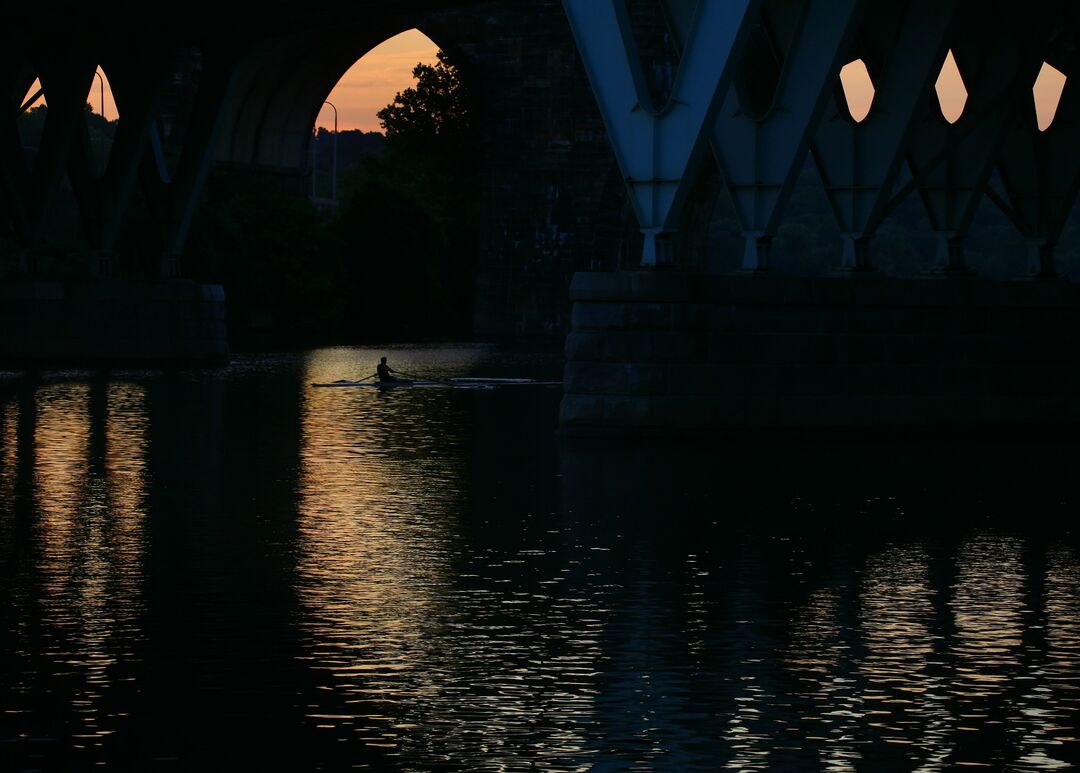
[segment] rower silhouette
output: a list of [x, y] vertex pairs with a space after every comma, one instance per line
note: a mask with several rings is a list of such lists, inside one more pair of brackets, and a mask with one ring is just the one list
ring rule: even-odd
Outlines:
[[377, 375], [380, 382], [388, 382], [399, 381], [392, 374], [396, 372], [387, 364], [387, 357], [383, 356], [377, 368]]

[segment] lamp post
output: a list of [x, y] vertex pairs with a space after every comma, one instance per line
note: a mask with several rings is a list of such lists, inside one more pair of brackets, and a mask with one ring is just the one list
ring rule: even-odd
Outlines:
[[[324, 101], [323, 105], [328, 105], [334, 110], [334, 124], [332, 142], [332, 169], [331, 192], [331, 198], [335, 203], [337, 200], [337, 144], [338, 122], [338, 111], [335, 105], [328, 101]], [[312, 151], [312, 193], [313, 199], [316, 195], [316, 188], [315, 179], [317, 163], [316, 162], [315, 145], [313, 140]], [[317, 138], [317, 124], [314, 131]]]
[[[105, 112], [104, 83], [104, 78], [99, 68], [95, 71], [95, 75], [98, 79], [100, 84], [100, 98], [101, 118], [107, 123]], [[105, 133], [103, 125], [100, 135], [100, 173], [103, 175], [105, 171]]]
[[332, 143], [332, 175], [331, 198], [335, 203], [337, 200], [337, 144], [338, 122], [338, 112], [336, 106], [328, 100], [323, 103], [330, 106], [334, 112], [334, 125]]

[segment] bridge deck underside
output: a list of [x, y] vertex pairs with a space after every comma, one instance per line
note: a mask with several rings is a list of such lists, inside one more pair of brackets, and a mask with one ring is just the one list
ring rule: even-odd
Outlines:
[[[338, 77], [363, 53], [395, 33], [416, 25], [454, 56], [475, 92], [483, 135], [478, 156], [484, 208], [478, 263], [478, 328], [483, 334], [560, 334], [570, 325], [565, 289], [575, 271], [636, 265], [640, 225], [662, 244], [652, 247], [655, 262], [724, 263], [693, 257], [703, 250], [688, 224], [703, 171], [721, 178], [745, 244], [742, 267], [753, 273], [776, 269], [769, 257], [800, 174], [811, 157], [842, 236], [836, 247], [836, 266], [857, 275], [872, 268], [872, 240], [903, 200], [918, 197], [939, 243], [939, 268], [946, 274], [965, 274], [964, 246], [978, 205], [989, 200], [1006, 215], [1027, 243], [1027, 255], [1017, 255], [1017, 274], [1053, 275], [1055, 251], [1080, 186], [1080, 89], [1075, 78], [1079, 13], [1074, 3], [958, 0], [747, 2], [718, 68], [705, 55], [696, 88], [683, 83], [679, 102], [708, 101], [691, 112], [699, 125], [674, 129], [667, 109], [641, 120], [657, 95], [677, 85], [695, 42], [693, 3], [665, 0], [663, 14], [636, 3], [622, 11], [619, 0], [466, 0], [332, 4], [313, 15], [288, 2], [261, 3], [258, 15], [203, 3], [176, 8], [172, 23], [148, 36], [148, 24], [125, 6], [51, 6], [68, 15], [13, 11], [2, 33], [1, 85], [13, 106], [39, 77], [49, 106], [46, 132], [31, 165], [18, 140], [18, 109], [2, 117], [0, 229], [28, 255], [45, 248], [49, 211], [67, 177], [82, 217], [83, 251], [105, 266], [136, 198], [145, 203], [154, 221], [165, 274], [176, 274], [200, 192], [214, 164], [307, 175], [312, 124]], [[627, 45], [628, 71], [619, 75], [634, 104], [604, 97], [612, 79], [586, 64], [595, 29], [572, 25], [575, 5], [593, 9], [610, 3], [622, 28], [605, 45]], [[106, 70], [122, 117], [104, 175], [92, 168], [84, 106], [96, 66]], [[199, 81], [181, 138], [169, 140], [162, 120], [178, 57], [197, 53]], [[966, 108], [954, 123], [945, 120], [936, 97], [935, 80], [952, 51], [967, 92]], [[840, 79], [841, 66], [863, 60], [876, 92], [867, 118], [854, 121]], [[1031, 91], [1045, 63], [1067, 76], [1052, 125], [1040, 128]], [[672, 205], [640, 221], [648, 202], [663, 199]], [[609, 144], [632, 116], [631, 140]], [[687, 141], [691, 152], [672, 155], [674, 146]]]

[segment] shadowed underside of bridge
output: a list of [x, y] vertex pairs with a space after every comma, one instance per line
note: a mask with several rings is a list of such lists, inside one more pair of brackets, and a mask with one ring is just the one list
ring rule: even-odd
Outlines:
[[[283, 1], [246, 8], [197, 4], [178, 9], [165, 30], [127, 3], [31, 14], [4, 28], [0, 78], [14, 105], [38, 76], [49, 104], [47, 128], [31, 165], [19, 147], [15, 107], [4, 122], [2, 145], [3, 224], [29, 257], [47, 241], [47, 211], [66, 174], [82, 215], [87, 257], [105, 273], [135, 190], [147, 202], [157, 228], [163, 275], [181, 274], [184, 242], [202, 185], [213, 163], [300, 178], [307, 174], [312, 127], [321, 104], [342, 73], [371, 47], [405, 29], [417, 26], [452, 56], [473, 88], [483, 137], [479, 154], [485, 218], [479, 251], [477, 329], [484, 334], [564, 331], [563, 297], [575, 271], [563, 424], [569, 431], [659, 431], [746, 426], [835, 426], [1053, 422], [1076, 419], [1077, 370], [1066, 352], [1080, 330], [1074, 285], [1055, 277], [1055, 251], [1080, 186], [1080, 90], [1075, 83], [1079, 11], [1066, 0], [909, 0], [887, 4], [869, 0], [540, 0], [323, 4], [316, 12]], [[773, 243], [810, 158], [839, 229], [834, 276], [783, 277], [772, 260]], [[938, 244], [936, 272], [918, 278], [890, 279], [874, 266], [874, 238], [902, 202], [919, 199]], [[972, 275], [963, 251], [979, 206], [988, 200], [1004, 213], [1028, 246], [1016, 260], [1018, 281], [992, 282]], [[704, 180], [721, 179], [742, 237], [741, 272], [721, 276], [728, 263], [694, 242]], [[83, 106], [98, 64], [107, 72], [121, 117], [107, 169], [94, 173]], [[179, 140], [170, 136], [168, 103], [178, 57], [198, 51], [198, 86]], [[1064, 78], [1049, 126], [1040, 125], [1033, 94], [1048, 71]], [[962, 112], [947, 117], [935, 87], [953, 61], [962, 83]], [[853, 66], [873, 86], [864, 116], [840, 72]]]
[[[632, 14], [617, 0], [564, 0], [566, 9], [643, 234], [642, 271], [578, 274], [573, 285], [574, 311], [562, 419], [566, 431], [672, 432], [750, 428], [821, 428], [1076, 425], [1080, 371], [1071, 350], [1080, 326], [1077, 287], [1056, 277], [1054, 253], [1080, 186], [1080, 93], [1075, 80], [1080, 15], [1075, 4], [917, 0], [902, 2], [743, 0], [714, 4], [675, 0], [662, 3], [679, 59], [659, 96], [648, 88], [650, 73], [638, 63]], [[770, 262], [770, 250], [808, 154], [812, 157], [841, 233], [835, 276], [824, 278], [779, 276]], [[731, 197], [745, 242], [740, 276], [680, 271], [679, 236], [700, 170], [717, 168]], [[936, 270], [919, 278], [889, 278], [874, 270], [872, 242], [884, 220], [907, 196], [918, 194], [938, 243]], [[1027, 282], [977, 280], [965, 263], [964, 249], [978, 205], [991, 198], [1027, 240]], [[840, 74], [853, 68], [871, 86], [869, 110], [854, 107], [861, 95]], [[1055, 73], [1063, 87], [1052, 100], [1040, 93]]]
[[[3, 89], [14, 106], [38, 76], [49, 108], [42, 144], [31, 156], [19, 144], [17, 107], [6, 114], [0, 172], [4, 195], [0, 224], [22, 252], [26, 271], [32, 275], [36, 257], [52, 250], [49, 214], [62, 188], [71, 187], [82, 221], [83, 247], [65, 259], [91, 273], [108, 274], [134, 202], [154, 223], [162, 277], [182, 277], [186, 240], [205, 180], [214, 167], [258, 175], [299, 193], [309, 188], [311, 130], [324, 100], [346, 70], [373, 47], [404, 30], [417, 26], [449, 54], [468, 82], [482, 136], [476, 163], [486, 199], [477, 272], [476, 332], [481, 336], [560, 335], [568, 326], [567, 286], [576, 265], [562, 225], [589, 246], [591, 223], [574, 223], [576, 205], [599, 200], [606, 185], [613, 212], [621, 211], [618, 178], [587, 86], [580, 74], [570, 33], [559, 2], [430, 2], [320, 4], [318, 12], [287, 3], [260, 4], [257, 10], [202, 5], [178, 7], [168, 27], [124, 4], [71, 8], [67, 15], [28, 14], [1, 32]], [[96, 167], [83, 108], [98, 65], [109, 80], [120, 116], [105, 172]], [[178, 110], [176, 93], [179, 82], [198, 87]], [[570, 148], [575, 133], [583, 130], [589, 139]]]
[[[57, 193], [63, 174], [71, 175], [90, 247], [107, 256], [113, 247], [134, 190], [139, 185], [155, 205], [163, 255], [179, 257], [204, 178], [214, 162], [301, 174], [306, 170], [312, 127], [325, 97], [348, 68], [366, 52], [388, 38], [419, 23], [435, 9], [464, 5], [432, 0], [426, 2], [369, 3], [325, 4], [316, 16], [298, 4], [264, 3], [255, 8], [195, 3], [172, 9], [171, 23], [163, 28], [154, 14], [140, 15], [139, 9], [122, 3], [106, 3], [90, 12], [82, 5], [57, 14], [33, 13], [6, 25], [3, 34], [2, 85], [14, 104], [39, 77], [49, 111], [44, 137], [32, 165], [24, 160], [11, 114], [5, 117], [3, 169], [6, 213], [20, 240], [31, 248], [40, 240], [41, 216]], [[107, 167], [102, 174], [91, 168], [84, 106], [99, 65], [109, 78], [121, 120]], [[174, 148], [168, 146], [170, 86], [180, 77], [191, 76], [191, 57], [196, 58], [198, 88], [186, 110], [184, 134]], [[173, 169], [166, 168], [166, 152], [179, 156]]]

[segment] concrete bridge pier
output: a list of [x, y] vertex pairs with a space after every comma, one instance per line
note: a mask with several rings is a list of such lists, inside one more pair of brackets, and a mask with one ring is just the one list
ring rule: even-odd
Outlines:
[[[1048, 428], [1080, 422], [1080, 363], [1071, 354], [1080, 330], [1080, 287], [1055, 276], [1053, 251], [1080, 189], [1080, 156], [1074, 136], [1080, 121], [1080, 87], [1068, 76], [1049, 123], [1037, 119], [1033, 92], [1045, 67], [1075, 75], [1080, 16], [1070, 4], [916, 0], [891, 4], [825, 0], [793, 4], [772, 0], [725, 4], [727, 38], [705, 35], [693, 2], [665, 0], [673, 35], [683, 46], [670, 97], [676, 109], [651, 110], [642, 72], [624, 73], [640, 64], [617, 0], [563, 0], [642, 230], [660, 228], [675, 237], [694, 174], [702, 163], [717, 163], [747, 243], [741, 274], [718, 275], [678, 266], [661, 267], [646, 253], [639, 270], [579, 273], [574, 277], [561, 426], [569, 434], [683, 434], [746, 430]], [[843, 238], [833, 276], [791, 276], [769, 271], [767, 245], [780, 231], [786, 204], [810, 153]], [[919, 278], [886, 277], [873, 266], [872, 239], [898, 203], [917, 192], [940, 243], [939, 271]], [[1027, 259], [1031, 273], [1049, 281], [979, 279], [965, 264], [963, 246], [978, 206], [986, 197], [999, 207], [1031, 245], [1030, 255], [1016, 255], [1019, 277]], [[853, 111], [841, 72], [858, 63], [874, 86], [867, 110]], [[937, 84], [955, 66], [965, 84], [960, 114], [945, 109]], [[710, 48], [713, 70], [681, 72], [697, 65], [698, 45]]]
[[23, 362], [58, 361], [174, 361], [215, 359], [228, 355], [224, 291], [220, 286], [199, 284], [193, 281], [141, 282], [116, 279], [60, 282], [26, 279], [0, 283], [0, 328], [6, 332], [0, 339], [0, 359]]
[[1068, 354], [1080, 334], [1080, 288], [1068, 282], [995, 282], [977, 279], [858, 277], [714, 276], [684, 271], [632, 271], [577, 274], [572, 285], [573, 329], [568, 338], [561, 427], [568, 434], [684, 434], [747, 430], [959, 429], [966, 427], [1057, 427], [1080, 420], [1080, 362]]
[[[179, 259], [220, 134], [224, 104], [228, 101], [235, 78], [237, 44], [226, 48], [204, 45], [201, 83], [180, 146], [170, 149], [177, 162], [169, 169], [161, 126], [165, 88], [172, 82], [182, 41], [148, 41], [115, 29], [101, 39], [88, 40], [80, 29], [75, 40], [38, 25], [25, 30], [17, 45], [9, 40], [0, 85], [6, 99], [14, 106], [0, 121], [4, 141], [0, 153], [0, 181], [7, 229], [27, 258], [19, 274], [0, 283], [0, 357], [16, 361], [203, 360], [227, 355], [223, 288], [181, 278]], [[140, 188], [154, 224], [161, 257], [159, 275], [117, 277], [114, 256], [136, 189]], [[87, 94], [98, 66], [108, 73], [119, 116], [108, 157], [95, 158], [86, 113]], [[39, 148], [29, 157], [17, 129], [24, 94], [37, 74], [48, 109]], [[49, 218], [60, 197], [70, 194], [81, 224], [81, 243], [58, 242]], [[66, 265], [51, 279], [43, 279], [35, 265], [37, 255], [62, 256]], [[71, 192], [64, 193], [65, 176]]]

